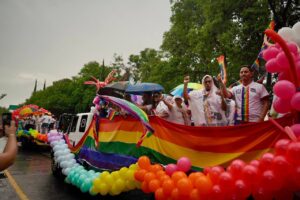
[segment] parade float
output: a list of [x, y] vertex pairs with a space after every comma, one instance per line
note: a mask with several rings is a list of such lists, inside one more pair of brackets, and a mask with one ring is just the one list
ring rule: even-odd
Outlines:
[[28, 104], [21, 107], [17, 109], [12, 112], [12, 117], [17, 123], [15, 124], [18, 124], [17, 131], [16, 135], [19, 142], [20, 141], [21, 142], [23, 147], [30, 147], [34, 145], [45, 146], [43, 145], [48, 145], [47, 134], [44, 134], [37, 131], [39, 130], [34, 129], [34, 125], [29, 128], [25, 128], [23, 123], [27, 118], [50, 113], [49, 111], [36, 105], [32, 104]]
[[[91, 121], [85, 131], [80, 135], [70, 135], [52, 131], [48, 135], [48, 140], [52, 148], [52, 169], [54, 173], [63, 175], [65, 182], [74, 185], [84, 192], [94, 195], [118, 195], [124, 192], [139, 189], [145, 193], [154, 193], [156, 199], [246, 199], [250, 197], [256, 199], [291, 199], [300, 189], [300, 127], [299, 122], [300, 100], [299, 84], [300, 74], [300, 61], [299, 48], [292, 40], [300, 41], [300, 23], [298, 22], [292, 29], [287, 27], [280, 30], [278, 34], [272, 30], [266, 30], [266, 34], [275, 43], [270, 45], [263, 52], [267, 70], [272, 73], [279, 73], [279, 81], [273, 86], [274, 93], [277, 97], [272, 104], [277, 113], [289, 113], [278, 119], [272, 119], [264, 122], [224, 127], [193, 127], [175, 124], [153, 116], [148, 116], [131, 103], [115, 97], [102, 95], [95, 97], [94, 102], [96, 109], [90, 115]], [[128, 113], [128, 117], [116, 116], [112, 119], [102, 118], [98, 115], [104, 102], [108, 102], [123, 109]], [[80, 138], [74, 141], [71, 137]]]

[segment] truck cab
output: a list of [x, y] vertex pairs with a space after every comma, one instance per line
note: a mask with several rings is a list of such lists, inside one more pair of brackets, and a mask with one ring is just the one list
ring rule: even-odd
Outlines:
[[87, 113], [79, 113], [75, 115], [76, 114], [63, 114], [60, 118], [60, 120], [59, 129], [65, 133], [67, 133], [71, 144], [74, 146], [78, 143], [88, 128], [93, 118], [93, 113], [91, 112]]

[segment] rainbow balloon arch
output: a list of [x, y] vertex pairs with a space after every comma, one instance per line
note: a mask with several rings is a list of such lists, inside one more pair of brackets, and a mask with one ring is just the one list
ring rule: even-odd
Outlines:
[[[160, 140], [165, 140], [169, 138], [161, 123], [174, 130], [196, 130], [196, 127], [182, 127], [156, 120], [154, 130], [161, 128], [161, 135], [156, 135], [156, 132], [149, 134], [151, 127], [147, 123], [147, 119], [143, 120], [143, 125], [137, 125], [133, 119], [128, 119], [127, 124], [123, 125], [119, 118], [112, 122], [95, 117], [88, 130], [75, 147], [70, 144], [67, 136], [51, 130], [47, 136], [54, 153], [54, 160], [60, 168], [66, 182], [77, 187], [83, 192], [87, 192], [93, 195], [118, 195], [124, 192], [140, 188], [145, 193], [155, 193], [155, 199], [161, 200], [166, 199], [246, 199], [251, 196], [255, 199], [292, 199], [295, 192], [300, 191], [300, 131], [299, 124], [294, 124], [294, 120], [299, 120], [300, 102], [299, 82], [300, 74], [300, 55], [294, 44], [285, 42], [278, 34], [271, 30], [267, 30], [266, 34], [277, 44], [263, 53], [264, 57], [267, 61], [267, 71], [281, 73], [280, 81], [274, 85], [274, 91], [278, 98], [274, 104], [275, 110], [280, 113], [291, 112], [292, 122], [283, 121], [288, 118], [283, 118], [281, 122], [274, 120], [252, 125], [240, 125], [235, 137], [227, 133], [220, 132], [223, 138], [218, 138], [217, 134], [208, 132], [215, 137], [208, 141], [206, 134], [201, 138], [197, 138], [195, 134], [190, 132], [181, 137], [173, 130], [174, 140], [169, 140], [156, 147], [155, 143]], [[255, 129], [256, 128], [267, 133], [255, 140], [254, 135], [250, 136], [255, 142], [241, 137], [246, 133], [238, 133], [238, 131]], [[92, 164], [106, 166], [98, 171], [93, 169], [87, 170], [81, 165], [84, 161], [88, 161]], [[228, 153], [229, 145], [225, 148], [221, 148], [230, 140], [235, 140], [237, 143], [231, 143], [231, 149], [240, 149], [240, 152], [232, 150]], [[177, 152], [184, 153], [189, 152], [192, 148], [195, 153], [193, 157], [178, 156]], [[209, 146], [209, 142], [217, 144], [214, 148], [200, 149], [200, 145]], [[191, 146], [187, 147], [182, 141], [186, 137], [191, 138]], [[94, 103], [99, 106], [101, 98], [95, 98]], [[110, 153], [112, 149], [120, 154], [126, 154], [122, 156]], [[235, 127], [223, 127], [222, 131], [226, 129], [231, 131]], [[118, 135], [114, 134], [112, 128], [118, 129]], [[134, 147], [139, 150], [133, 151], [128, 151]], [[299, 21], [295, 26], [300, 30]], [[105, 148], [108, 152], [99, 152]], [[290, 74], [282, 80], [283, 75]], [[207, 131], [212, 130], [211, 127], [207, 127]], [[280, 70], [277, 61], [281, 64]], [[133, 138], [129, 133], [134, 133]], [[199, 140], [204, 143], [199, 145]], [[138, 141], [135, 145], [132, 141]], [[222, 165], [214, 165], [218, 162]], [[113, 138], [115, 142], [110, 142]]]

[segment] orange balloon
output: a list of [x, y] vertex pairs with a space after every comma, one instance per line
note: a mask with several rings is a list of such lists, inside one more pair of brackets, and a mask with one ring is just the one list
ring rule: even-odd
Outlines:
[[200, 197], [198, 189], [194, 188], [194, 190], [193, 188], [189, 196], [190, 198], [190, 200], [200, 200]]
[[155, 199], [158, 200], [163, 200], [167, 199], [164, 193], [162, 188], [158, 188], [155, 192]]
[[195, 187], [195, 182], [197, 179], [198, 178], [201, 176], [203, 176], [205, 175], [201, 172], [194, 172], [190, 174], [189, 175], [188, 177], [189, 179], [192, 183]]
[[177, 181], [183, 178], [187, 178], [187, 176], [184, 172], [180, 171], [177, 171], [173, 173], [172, 176], [173, 177], [171, 177], [175, 184], [177, 183]]
[[148, 183], [144, 181], [145, 182], [142, 182], [141, 188], [144, 193], [150, 193], [151, 192], [148, 186]]
[[149, 189], [151, 192], [155, 192], [159, 187], [160, 189], [161, 184], [159, 180], [157, 179], [153, 179], [149, 182], [148, 187], [149, 185]]
[[173, 190], [175, 187], [174, 181], [171, 179], [167, 179], [169, 180], [165, 180], [162, 184], [162, 187], [164, 192], [166, 195], [170, 195]]
[[149, 169], [151, 165], [150, 159], [146, 156], [141, 156], [138, 160], [138, 166], [143, 169], [149, 170]]
[[156, 173], [159, 171], [163, 170], [162, 166], [158, 164], [153, 164], [155, 165], [151, 165], [149, 169], [149, 171]]
[[141, 182], [144, 181], [144, 177], [147, 172], [148, 171], [144, 169], [141, 169], [137, 170], [134, 174], [134, 176], [136, 180]]
[[147, 172], [144, 176], [144, 181], [146, 181], [148, 183], [152, 180], [156, 178], [156, 175], [152, 172]]
[[182, 195], [189, 195], [191, 192], [193, 188], [193, 186], [191, 182], [188, 178], [182, 178], [179, 180], [178, 181], [176, 185], [179, 191], [179, 194]]
[[156, 172], [157, 177], [162, 177], [160, 176], [166, 175], [166, 172], [162, 170], [160, 170]]
[[168, 180], [172, 178], [170, 177], [169, 176], [165, 174], [165, 175], [160, 176], [159, 178], [161, 182], [165, 182], [163, 181]]
[[171, 196], [172, 200], [179, 200], [180, 196], [179, 197], [179, 192], [178, 188], [174, 188], [172, 192], [171, 191]]
[[199, 176], [195, 182], [195, 186], [199, 191], [200, 196], [202, 195], [206, 195], [211, 193], [212, 191], [213, 184], [209, 177], [207, 176], [201, 176], [200, 178]]

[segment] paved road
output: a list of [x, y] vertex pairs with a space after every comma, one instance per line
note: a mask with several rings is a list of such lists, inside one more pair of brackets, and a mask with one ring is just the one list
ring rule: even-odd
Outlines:
[[[153, 197], [144, 195], [139, 191], [132, 191], [128, 193], [124, 193], [121, 195], [113, 197], [109, 196], [98, 198], [100, 197], [93, 197], [88, 194], [84, 194], [78, 189], [52, 176], [51, 169], [51, 162], [49, 150], [44, 148], [40, 149], [26, 150], [20, 149], [14, 165], [7, 170], [6, 173], [8, 177], [0, 178], [0, 188], [1, 200], [13, 200], [17, 199], [26, 200], [70, 200], [107, 199], [140, 199], [153, 199]], [[21, 195], [21, 198], [17, 197]]]

